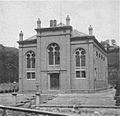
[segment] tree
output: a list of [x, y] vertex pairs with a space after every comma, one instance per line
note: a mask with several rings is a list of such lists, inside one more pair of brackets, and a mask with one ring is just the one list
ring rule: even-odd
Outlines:
[[9, 82], [18, 81], [18, 49], [16, 48], [9, 47], [5, 47], [2, 45], [0, 45], [0, 83], [4, 83]]
[[[116, 100], [116, 106], [120, 106], [120, 69], [119, 65], [118, 68], [117, 76], [118, 76], [117, 80], [116, 87], [115, 86], [116, 91], [114, 99]], [[119, 51], [119, 58], [120, 57], [120, 48]], [[119, 64], [120, 64], [120, 60], [120, 58], [118, 63]]]

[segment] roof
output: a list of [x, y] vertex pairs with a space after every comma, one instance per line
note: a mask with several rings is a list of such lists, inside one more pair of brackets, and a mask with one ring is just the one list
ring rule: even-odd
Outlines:
[[[56, 27], [52, 27], [51, 29], [51, 27], [47, 28], [42, 28], [39, 30], [37, 31], [49, 31], [53, 30], [51, 31], [57, 30], [66, 29], [70, 29], [71, 31], [71, 40], [74, 41], [82, 39], [93, 39], [106, 53], [106, 51], [103, 47], [97, 40], [94, 36], [91, 36], [87, 34], [81, 32], [75, 29], [74, 29], [70, 26], [64, 26], [64, 24], [60, 23], [62, 24], [57, 25]], [[34, 35], [25, 40], [17, 42], [20, 43], [27, 43], [25, 44], [29, 43], [30, 44], [38, 42], [37, 41], [37, 35]]]
[[[73, 29], [71, 33], [71, 37], [77, 37], [90, 36], [86, 34], [78, 31], [79, 30]], [[30, 37], [27, 39], [22, 41], [29, 41], [37, 39], [37, 35], [34, 35]]]
[[101, 43], [99, 43], [97, 39], [96, 40], [95, 36], [91, 36], [87, 35], [88, 36], [83, 36], [79, 37], [81, 36], [77, 37], [71, 37], [71, 41], [75, 41], [84, 40], [89, 40], [87, 41], [92, 40], [106, 53], [108, 52], [104, 49], [104, 48]]
[[86, 36], [90, 36], [86, 34], [78, 31], [79, 30], [73, 29], [71, 35], [71, 37], [79, 37]]
[[57, 27], [61, 26], [65, 26], [65, 24], [61, 22], [58, 24], [57, 23]]
[[28, 41], [37, 39], [37, 35], [34, 35], [25, 40], [23, 41]]

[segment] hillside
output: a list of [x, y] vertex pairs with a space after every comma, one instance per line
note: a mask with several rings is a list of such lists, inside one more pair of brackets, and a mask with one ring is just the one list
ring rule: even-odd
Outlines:
[[6, 47], [0, 44], [0, 83], [10, 82], [17, 81], [18, 81], [18, 49], [16, 48], [10, 47]]
[[111, 51], [108, 52], [108, 65], [109, 67], [113, 67], [117, 69], [118, 71], [119, 66], [118, 68], [119, 64], [119, 49], [117, 49], [119, 48], [115, 49]]
[[117, 77], [118, 73], [117, 75], [119, 68], [120, 61], [119, 58], [119, 46], [118, 48], [112, 49], [108, 51], [108, 69], [109, 79], [109, 83], [113, 85], [116, 83], [118, 76]]

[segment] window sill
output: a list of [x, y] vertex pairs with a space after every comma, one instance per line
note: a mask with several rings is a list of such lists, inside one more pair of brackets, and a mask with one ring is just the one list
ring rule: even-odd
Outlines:
[[35, 68], [29, 68], [31, 69], [26, 69], [26, 72], [35, 72]]
[[60, 65], [47, 65], [50, 67], [60, 67]]
[[35, 79], [25, 79], [28, 80], [37, 80]]
[[86, 68], [75, 68], [75, 71], [86, 71]]
[[85, 78], [81, 78], [83, 77], [79, 78], [74, 78], [77, 79], [87, 79]]
[[75, 67], [75, 69], [86, 69], [86, 67], [84, 66], [80, 67]]
[[34, 69], [36, 67], [32, 68], [29, 68], [25, 67], [28, 69]]
[[48, 70], [60, 70], [60, 65], [48, 65]]

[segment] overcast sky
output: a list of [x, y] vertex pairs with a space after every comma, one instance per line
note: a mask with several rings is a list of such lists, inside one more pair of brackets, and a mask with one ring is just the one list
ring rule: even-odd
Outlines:
[[55, 0], [49, 1], [51, 0], [45, 1], [34, 1], [30, 0], [28, 1], [0, 1], [0, 44], [2, 44], [5, 46], [19, 47], [18, 46], [17, 42], [19, 39], [18, 35], [21, 30], [22, 30], [24, 34], [24, 39], [26, 39], [31, 36], [35, 35], [36, 33], [34, 29], [36, 28], [36, 22], [38, 18], [40, 18], [42, 23], [42, 27], [49, 27], [49, 23], [50, 19], [56, 19], [58, 23], [62, 20], [63, 23], [65, 23], [66, 16], [69, 15], [71, 20], [71, 24], [73, 27], [81, 32], [88, 34], [88, 29], [89, 25], [92, 25], [94, 32], [93, 32], [96, 37], [98, 41], [100, 41], [108, 39], [115, 39], [118, 44], [119, 38], [119, 10], [118, 8], [120, 4], [119, 5], [119, 0], [76, 0], [78, 1], [67, 0], [59, 1]]

